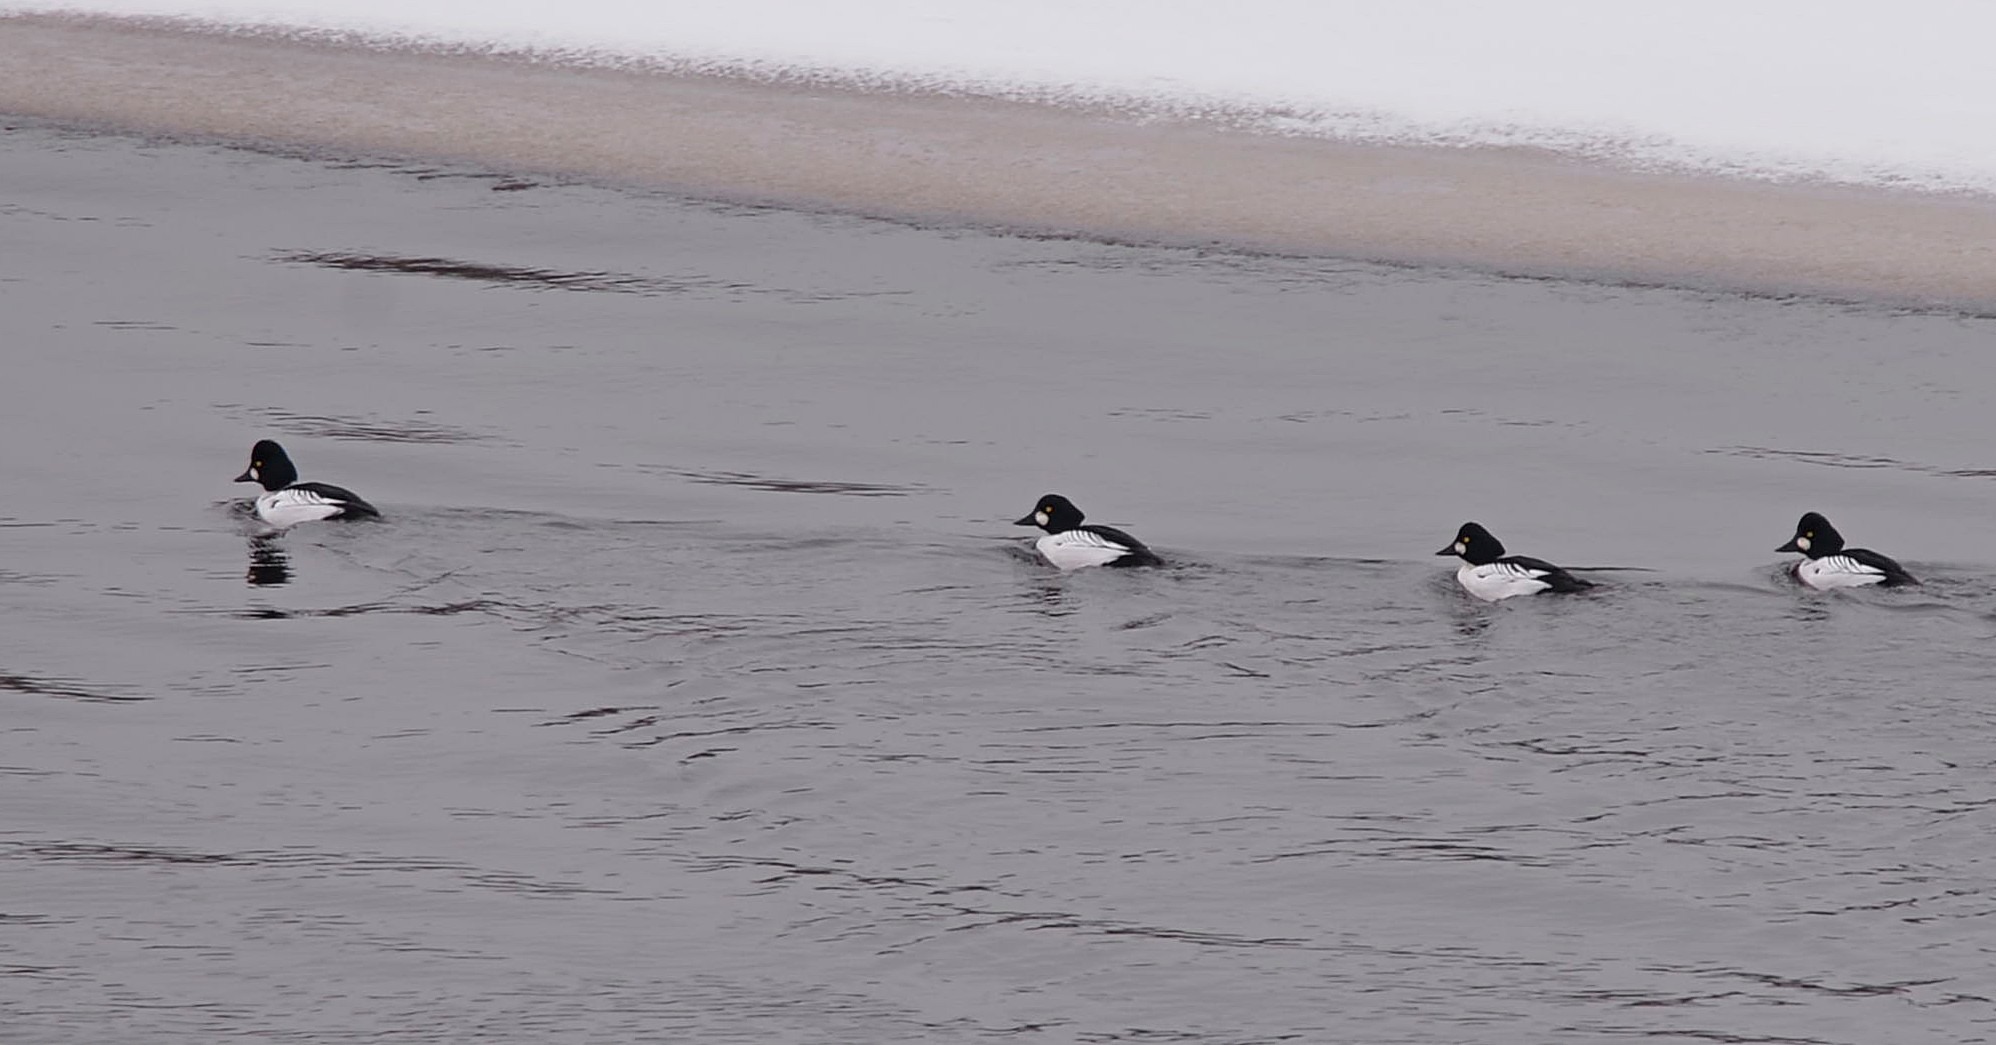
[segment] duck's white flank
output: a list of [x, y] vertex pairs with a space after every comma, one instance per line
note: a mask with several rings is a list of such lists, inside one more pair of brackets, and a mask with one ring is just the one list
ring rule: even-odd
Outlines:
[[346, 508], [346, 502], [330, 498], [311, 490], [292, 487], [270, 492], [258, 497], [255, 502], [256, 512], [260, 519], [274, 527], [287, 528], [301, 523], [331, 518], [341, 513]]
[[[1876, 584], [1886, 580], [1886, 573], [1880, 569], [1861, 562], [1849, 556], [1838, 554], [1815, 559], [1804, 559], [1795, 565], [1797, 579], [1809, 587], [1821, 590]], [[1806, 539], [1797, 539], [1797, 545], [1806, 551]]]
[[1063, 570], [1106, 565], [1128, 554], [1129, 548], [1085, 529], [1075, 529], [1044, 535], [1036, 541], [1036, 548], [1050, 563]]
[[1480, 565], [1465, 562], [1458, 568], [1457, 577], [1460, 584], [1471, 596], [1488, 601], [1496, 601], [1516, 596], [1534, 594], [1552, 588], [1551, 584], [1542, 579], [1550, 572], [1525, 567], [1518, 564], [1499, 561]]

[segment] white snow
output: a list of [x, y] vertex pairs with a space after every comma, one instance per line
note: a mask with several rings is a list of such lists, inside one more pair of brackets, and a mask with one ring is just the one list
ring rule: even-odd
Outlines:
[[1275, 132], [1410, 142], [1539, 145], [1641, 165], [1658, 164], [1755, 177], [1800, 177], [1927, 189], [1996, 192], [1996, 64], [1987, 54], [1996, 33], [1996, 4], [1962, 0], [1916, 0], [1892, 4], [1846, 0], [1612, 0], [1412, 0], [1406, 3], [1320, 3], [1307, 0], [991, 0], [951, 3], [896, 0], [81, 0], [31, 3], [0, 1], [0, 13], [61, 10], [353, 32], [429, 44], [551, 52], [571, 60], [635, 60], [715, 66], [765, 74], [798, 73], [1081, 102], [1108, 100], [1172, 114], [1212, 112]]

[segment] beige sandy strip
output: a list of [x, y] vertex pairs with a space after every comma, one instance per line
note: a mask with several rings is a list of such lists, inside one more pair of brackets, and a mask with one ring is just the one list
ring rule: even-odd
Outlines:
[[691, 195], [1113, 239], [1228, 246], [1382, 261], [1451, 264], [1519, 275], [1568, 275], [1648, 283], [1996, 308], [1996, 200], [1635, 172], [1527, 151], [1383, 147], [1254, 134], [1196, 122], [1151, 121], [1007, 101], [765, 83], [195, 32], [156, 24], [31, 16], [0, 18], [0, 113], [63, 124], [347, 152], [658, 187]]

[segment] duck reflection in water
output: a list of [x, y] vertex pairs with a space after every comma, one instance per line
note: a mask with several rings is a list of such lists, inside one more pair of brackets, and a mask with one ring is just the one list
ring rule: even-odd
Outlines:
[[282, 585], [288, 583], [291, 577], [288, 555], [276, 540], [269, 536], [255, 536], [248, 539], [249, 557], [247, 580], [249, 585], [258, 587]]

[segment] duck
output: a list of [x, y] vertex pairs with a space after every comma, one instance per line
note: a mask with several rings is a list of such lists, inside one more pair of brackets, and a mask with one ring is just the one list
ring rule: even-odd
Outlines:
[[1806, 587], [1823, 590], [1871, 585], [1896, 586], [1920, 584], [1898, 562], [1880, 553], [1865, 548], [1846, 548], [1841, 534], [1822, 514], [1811, 511], [1800, 517], [1793, 537], [1776, 552], [1800, 552], [1805, 558], [1795, 563], [1792, 569], [1794, 576]]
[[1434, 554], [1441, 556], [1460, 556], [1464, 561], [1455, 574], [1461, 587], [1472, 596], [1490, 602], [1542, 592], [1573, 593], [1595, 587], [1593, 582], [1574, 576], [1559, 566], [1533, 557], [1506, 555], [1504, 544], [1477, 522], [1465, 522], [1452, 543]]
[[254, 510], [259, 519], [275, 528], [284, 529], [305, 522], [327, 519], [360, 519], [379, 518], [379, 511], [356, 494], [342, 487], [316, 482], [299, 482], [296, 468], [281, 445], [265, 438], [254, 443], [248, 468], [234, 482], [258, 482], [266, 492], [255, 499]]
[[1052, 493], [1040, 497], [1034, 511], [1014, 522], [1019, 526], [1036, 526], [1046, 533], [1035, 542], [1036, 549], [1050, 563], [1063, 571], [1092, 566], [1132, 567], [1161, 565], [1161, 560], [1143, 543], [1131, 535], [1114, 527], [1084, 523], [1085, 515], [1068, 498]]

